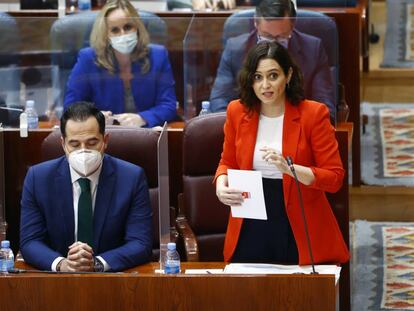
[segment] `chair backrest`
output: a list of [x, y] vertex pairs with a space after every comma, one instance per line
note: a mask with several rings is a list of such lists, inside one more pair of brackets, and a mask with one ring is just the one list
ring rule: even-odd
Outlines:
[[[308, 10], [298, 9], [297, 12], [297, 18], [295, 22], [295, 27], [298, 31], [320, 38], [329, 59], [329, 65], [332, 67], [338, 67], [338, 34], [336, 24], [333, 19], [322, 13]], [[228, 38], [251, 32], [254, 28], [254, 19], [255, 9], [248, 9], [236, 12], [227, 18], [223, 30], [223, 43], [225, 44]]]
[[[71, 71], [77, 60], [78, 51], [82, 48], [89, 46], [89, 40], [94, 21], [98, 15], [98, 11], [89, 11], [76, 14], [67, 15], [57, 20], [51, 25], [50, 36], [52, 55], [52, 65], [57, 65], [59, 69], [59, 78], [53, 82], [54, 87], [60, 90], [60, 92], [56, 99], [57, 104], [62, 104], [67, 80]], [[167, 26], [164, 20], [153, 13], [140, 10], [139, 15], [145, 26], [150, 36], [151, 42], [165, 45], [168, 38]]]
[[[107, 154], [140, 166], [144, 169], [147, 178], [153, 215], [153, 260], [158, 260], [159, 250], [159, 233], [158, 178], [157, 145], [159, 136], [159, 132], [150, 129], [138, 128], [114, 127], [109, 127], [105, 130], [110, 136], [108, 146], [106, 150]], [[44, 139], [41, 149], [43, 162], [64, 155], [60, 140], [61, 135], [59, 131], [54, 131]]]
[[4, 12], [0, 12], [0, 67], [19, 63], [18, 62], [17, 51], [19, 50], [20, 38], [18, 27], [15, 18]]
[[200, 261], [224, 261], [222, 252], [224, 244], [224, 240], [229, 214], [229, 209], [220, 202], [218, 200], [215, 193], [215, 187], [212, 183], [217, 166], [220, 159], [224, 138], [223, 127], [226, 117], [226, 113], [218, 113], [196, 117], [188, 121], [184, 129], [183, 138], [183, 210], [181, 211], [186, 217], [189, 224], [196, 236], [198, 245]]
[[[318, 1], [312, 0], [296, 0], [297, 7], [350, 7], [355, 7], [357, 4], [357, 0], [316, 0]], [[261, 1], [262, 0], [252, 0], [250, 5], [257, 6]]]
[[298, 7], [355, 7], [357, 4], [357, 0], [321, 0], [317, 1], [313, 0], [297, 0], [296, 2]]
[[[19, 59], [18, 54], [20, 42], [20, 36], [17, 24], [15, 18], [4, 12], [0, 12], [0, 68], [0, 80], [2, 82], [0, 85], [0, 107], [3, 107], [10, 103], [8, 99], [12, 91], [15, 95], [13, 98], [17, 100], [18, 91], [20, 86], [20, 76], [18, 70], [16, 70]], [[17, 115], [18, 114], [11, 111], [4, 110], [0, 110], [0, 121], [4, 125], [12, 125], [10, 120], [14, 120]]]

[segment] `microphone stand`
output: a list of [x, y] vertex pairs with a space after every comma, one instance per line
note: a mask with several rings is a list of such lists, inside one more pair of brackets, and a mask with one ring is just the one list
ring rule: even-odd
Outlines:
[[286, 159], [288, 165], [294, 176], [295, 181], [299, 196], [299, 201], [303, 219], [305, 230], [310, 258], [311, 260], [312, 270], [311, 274], [318, 274], [318, 272], [316, 272], [314, 262], [312, 250], [309, 233], [304, 208], [302, 196], [299, 183], [293, 164], [293, 162], [290, 156], [287, 156]]

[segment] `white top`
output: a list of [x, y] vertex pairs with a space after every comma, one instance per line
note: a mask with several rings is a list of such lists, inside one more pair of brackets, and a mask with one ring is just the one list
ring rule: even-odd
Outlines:
[[[74, 225], [75, 230], [74, 231], [75, 241], [77, 241], [78, 219], [78, 204], [79, 198], [81, 194], [81, 188], [78, 182], [79, 179], [85, 177], [80, 175], [69, 165], [70, 169], [71, 178], [73, 194], [74, 221]], [[90, 185], [92, 200], [92, 211], [94, 211], [95, 204], [99, 178], [101, 172], [102, 166], [102, 162], [98, 169], [94, 173], [87, 177], [90, 181]], [[53, 262], [51, 267], [52, 271], [56, 271], [56, 265], [65, 257], [57, 257]], [[104, 272], [110, 269], [109, 265], [106, 262], [101, 256], [97, 256], [104, 266]]]
[[267, 117], [261, 114], [260, 114], [257, 134], [256, 143], [254, 151], [253, 164], [253, 169], [262, 172], [262, 176], [265, 178], [282, 179], [282, 173], [278, 170], [276, 166], [265, 161], [263, 159], [264, 152], [259, 150], [264, 147], [268, 147], [276, 150], [277, 152], [282, 153], [282, 148], [283, 126], [284, 115], [277, 117]]

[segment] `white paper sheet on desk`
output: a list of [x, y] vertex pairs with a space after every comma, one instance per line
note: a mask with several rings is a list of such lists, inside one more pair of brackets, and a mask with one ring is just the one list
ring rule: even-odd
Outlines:
[[233, 217], [267, 220], [267, 217], [263, 192], [262, 175], [260, 171], [240, 170], [236, 170], [228, 169], [228, 179], [229, 187], [239, 190], [246, 194], [244, 201], [241, 206], [231, 206], [231, 212]]
[[185, 274], [223, 274], [223, 269], [186, 269], [185, 272]]
[[[234, 263], [236, 264], [228, 264], [224, 269], [224, 274], [309, 274], [313, 271], [311, 266], [288, 265], [266, 264], [252, 263], [240, 264]], [[315, 271], [321, 274], [331, 274], [335, 275], [335, 283], [337, 283], [339, 279], [340, 275], [341, 267], [334, 265], [315, 265]]]

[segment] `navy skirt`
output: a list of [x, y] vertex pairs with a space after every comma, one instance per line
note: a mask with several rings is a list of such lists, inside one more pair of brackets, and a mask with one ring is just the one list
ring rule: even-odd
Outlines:
[[267, 216], [267, 220], [244, 219], [241, 230], [236, 249], [231, 261], [244, 263], [249, 262], [292, 264], [298, 264], [298, 253], [296, 243], [286, 214], [283, 193], [283, 186], [282, 179], [273, 179], [263, 178], [263, 187]]

